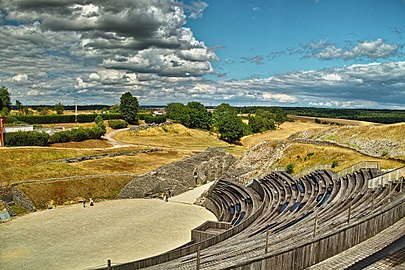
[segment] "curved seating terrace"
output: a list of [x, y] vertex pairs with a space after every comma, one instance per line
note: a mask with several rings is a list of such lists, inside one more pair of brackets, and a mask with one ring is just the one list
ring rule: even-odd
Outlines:
[[396, 174], [399, 178], [373, 188], [369, 188], [369, 182], [380, 176], [381, 172], [375, 168], [360, 169], [338, 178], [328, 170], [321, 170], [313, 172], [296, 179], [284, 172], [273, 172], [258, 180], [253, 180], [245, 186], [238, 182], [225, 179], [219, 180], [209, 189], [205, 207], [216, 215], [219, 221], [208, 221], [192, 231], [192, 241], [186, 245], [158, 256], [121, 265], [113, 265], [110, 269], [137, 269], [141, 268], [154, 269], [303, 269], [341, 252], [375, 235], [404, 217], [405, 213], [405, 199], [402, 192], [403, 168]]

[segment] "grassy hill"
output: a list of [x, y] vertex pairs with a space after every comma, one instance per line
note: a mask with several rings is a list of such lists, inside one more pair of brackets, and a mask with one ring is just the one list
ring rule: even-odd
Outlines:
[[332, 165], [333, 162], [337, 162], [337, 166], [332, 170], [338, 171], [351, 166], [362, 161], [379, 161], [381, 164], [381, 168], [385, 169], [392, 168], [397, 168], [405, 165], [399, 162], [381, 158], [375, 158], [364, 155], [352, 150], [340, 147], [326, 146], [322, 146], [309, 144], [293, 143], [284, 153], [282, 158], [278, 160], [275, 166], [285, 167], [290, 163], [294, 164], [294, 172], [298, 173], [303, 170], [319, 164], [327, 164]]
[[405, 123], [400, 123], [396, 124], [382, 125], [352, 126], [335, 127], [320, 131], [303, 132], [293, 137], [316, 140], [335, 142], [358, 150], [373, 156], [392, 157], [405, 160]]

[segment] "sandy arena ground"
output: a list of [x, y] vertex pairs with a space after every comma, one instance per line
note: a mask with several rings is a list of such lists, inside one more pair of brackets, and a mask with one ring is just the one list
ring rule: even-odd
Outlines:
[[191, 230], [201, 224], [206, 220], [216, 220], [215, 215], [203, 208], [192, 204], [199, 195], [209, 187], [211, 183], [174, 197], [167, 203], [157, 199], [140, 199], [107, 201], [96, 203], [93, 207], [78, 205], [69, 206], [32, 213], [0, 225], [0, 269], [87, 269], [106, 265], [107, 259], [111, 259], [113, 264], [121, 263], [155, 255], [167, 251], [190, 241]]

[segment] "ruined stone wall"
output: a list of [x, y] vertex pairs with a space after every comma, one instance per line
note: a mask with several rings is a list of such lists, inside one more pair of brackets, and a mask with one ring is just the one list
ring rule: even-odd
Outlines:
[[183, 160], [178, 161], [162, 166], [155, 170], [143, 175], [135, 176], [133, 180], [124, 187], [120, 194], [120, 198], [137, 198], [152, 197], [159, 193], [164, 192], [169, 189], [176, 194], [180, 194], [201, 184], [211, 181], [218, 177], [228, 170], [230, 165], [236, 160], [232, 155], [225, 152], [224, 150], [216, 148], [208, 148], [205, 152], [197, 154]]
[[20, 190], [15, 186], [12, 187], [13, 199], [14, 203], [19, 206], [31, 212], [35, 212], [36, 210], [35, 206], [31, 200]]

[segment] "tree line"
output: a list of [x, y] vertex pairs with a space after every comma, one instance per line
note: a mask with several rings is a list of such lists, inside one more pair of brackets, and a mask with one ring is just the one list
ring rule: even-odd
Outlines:
[[325, 118], [337, 118], [355, 120], [374, 122], [388, 124], [394, 123], [405, 122], [405, 110], [399, 110], [377, 109], [349, 109], [327, 108], [301, 107], [284, 107], [283, 109], [289, 114], [304, 116], [316, 117]]
[[[222, 140], [232, 143], [238, 142], [241, 137], [254, 133], [263, 132], [269, 130], [276, 129], [276, 126], [287, 120], [286, 112], [279, 108], [273, 109], [259, 108], [252, 109], [247, 117], [238, 116], [238, 111], [230, 105], [225, 103], [219, 105], [212, 113], [208, 111], [204, 105], [198, 102], [194, 101], [185, 105], [181, 103], [171, 103], [166, 106], [166, 114], [169, 119], [182, 124], [187, 127], [213, 131], [219, 133]], [[243, 117], [248, 121], [243, 121]]]

